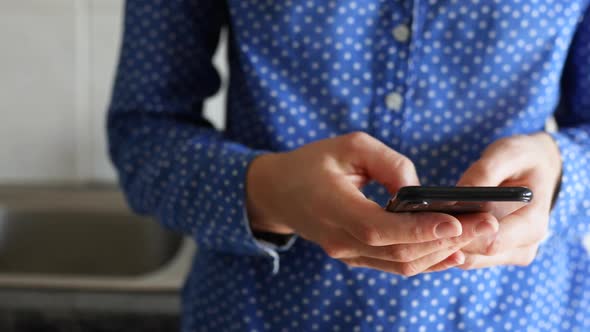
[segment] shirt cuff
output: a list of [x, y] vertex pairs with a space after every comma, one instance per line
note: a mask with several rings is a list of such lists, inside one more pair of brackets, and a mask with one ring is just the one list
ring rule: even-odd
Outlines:
[[278, 273], [280, 266], [280, 259], [279, 252], [283, 252], [289, 250], [294, 244], [297, 238], [296, 234], [281, 236], [281, 241], [272, 241], [272, 239], [268, 237], [257, 237], [251, 227], [250, 220], [249, 220], [247, 211], [245, 205], [243, 208], [243, 219], [244, 225], [247, 231], [249, 236], [253, 239], [258, 248], [265, 252], [272, 260], [272, 274], [275, 275]]
[[562, 161], [562, 170], [559, 188], [554, 199], [551, 215], [550, 229], [555, 234], [568, 237], [572, 236], [576, 237], [586, 231], [586, 225], [572, 223], [572, 217], [580, 214], [580, 201], [582, 197], [585, 197], [586, 189], [581, 180], [580, 182], [580, 170], [585, 167], [580, 158], [583, 154], [579, 145], [574, 143], [569, 135], [560, 132], [548, 133], [552, 136], [560, 150]]

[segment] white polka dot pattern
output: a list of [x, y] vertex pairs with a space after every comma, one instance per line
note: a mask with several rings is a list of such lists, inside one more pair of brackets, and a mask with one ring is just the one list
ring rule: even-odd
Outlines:
[[[411, 1], [389, 0], [127, 0], [125, 34], [108, 122], [110, 152], [131, 206], [138, 212], [155, 216], [166, 226], [191, 235], [201, 248], [183, 292], [183, 331], [523, 331], [590, 331], [590, 258], [586, 246], [590, 225], [590, 18], [583, 19], [589, 0], [417, 0]], [[249, 162], [261, 152], [291, 150], [313, 141], [361, 129], [413, 159], [423, 185], [452, 185], [488, 144], [501, 137], [540, 131], [554, 111], [560, 130], [553, 134], [562, 152], [564, 164], [563, 184], [549, 223], [552, 235], [543, 243], [534, 262], [529, 267], [499, 267], [469, 271], [452, 270], [406, 278], [369, 269], [351, 268], [327, 256], [319, 247], [302, 239], [276, 250], [254, 240], [244, 215], [244, 178]], [[220, 80], [210, 61], [223, 26], [230, 26], [230, 80], [227, 110], [227, 129], [222, 133], [211, 127], [201, 113], [202, 102], [219, 88]], [[372, 183], [364, 190], [368, 197], [382, 204], [388, 198], [385, 189]], [[275, 275], [270, 270], [280, 259], [280, 268]]]

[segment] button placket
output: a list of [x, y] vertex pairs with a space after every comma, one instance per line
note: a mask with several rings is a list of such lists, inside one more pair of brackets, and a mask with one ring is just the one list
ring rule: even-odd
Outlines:
[[397, 112], [399, 112], [402, 108], [403, 102], [403, 98], [401, 94], [397, 92], [388, 93], [385, 99], [385, 103], [388, 108]]
[[[385, 96], [385, 103], [388, 108], [394, 111], [398, 112], [402, 110], [403, 102], [403, 97], [401, 93], [397, 92], [391, 92]], [[393, 28], [392, 33], [395, 40], [401, 43], [405, 43], [409, 41], [411, 32], [409, 26], [406, 24], [401, 23]]]
[[410, 37], [410, 28], [405, 24], [400, 24], [394, 28], [392, 32], [394, 38], [399, 42], [400, 42], [404, 43], [408, 41]]

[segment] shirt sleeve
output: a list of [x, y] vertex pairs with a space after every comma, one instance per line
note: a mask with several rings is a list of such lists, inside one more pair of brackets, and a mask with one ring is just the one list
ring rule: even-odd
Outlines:
[[182, 0], [150, 1], [128, 0], [126, 4], [123, 42], [108, 119], [109, 153], [119, 175], [119, 180], [130, 205], [136, 212], [153, 216], [166, 226], [194, 237], [201, 250], [210, 250], [242, 255], [254, 255], [268, 258], [275, 273], [278, 268], [278, 251], [286, 249], [292, 241], [283, 246], [275, 246], [255, 238], [249, 226], [245, 206], [245, 179], [248, 166], [253, 159], [263, 152], [229, 140], [206, 120], [202, 113], [202, 102], [220, 88], [220, 78], [211, 61], [218, 43], [220, 31], [227, 21], [227, 8], [222, 0]]
[[557, 132], [552, 134], [560, 149], [563, 162], [563, 171], [561, 187], [551, 218], [551, 232], [569, 237], [582, 235], [590, 232], [590, 94], [590, 9], [580, 23], [572, 43], [569, 56], [563, 72], [562, 87], [562, 101], [560, 109], [555, 115], [559, 128]]

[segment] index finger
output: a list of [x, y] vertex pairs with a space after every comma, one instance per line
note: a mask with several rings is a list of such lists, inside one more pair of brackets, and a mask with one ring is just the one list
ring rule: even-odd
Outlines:
[[347, 149], [349, 153], [346, 153], [347, 161], [352, 167], [360, 169], [370, 177], [386, 187], [390, 194], [394, 194], [400, 187], [419, 185], [419, 180], [414, 165], [410, 159], [396, 151], [377, 139], [369, 135], [362, 133], [354, 133], [349, 135]]

